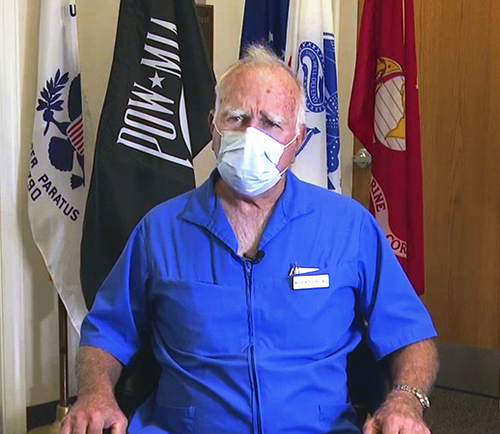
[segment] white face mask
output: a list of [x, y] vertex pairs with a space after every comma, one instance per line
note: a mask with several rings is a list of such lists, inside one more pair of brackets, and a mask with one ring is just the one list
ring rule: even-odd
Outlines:
[[268, 190], [276, 184], [287, 169], [280, 173], [277, 167], [279, 161], [286, 147], [295, 141], [297, 135], [287, 144], [283, 145], [271, 137], [254, 127], [250, 127], [243, 131], [226, 131], [220, 132], [214, 124], [217, 131], [221, 136], [220, 146], [217, 158], [217, 168], [222, 178], [226, 183], [237, 191], [248, 196], [256, 196]]

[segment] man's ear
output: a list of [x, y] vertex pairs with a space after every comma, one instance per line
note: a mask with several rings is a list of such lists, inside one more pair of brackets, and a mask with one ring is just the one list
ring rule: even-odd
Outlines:
[[300, 145], [303, 143], [306, 137], [307, 132], [307, 128], [306, 124], [301, 124], [300, 128], [299, 139]]
[[213, 135], [214, 126], [215, 114], [215, 110], [213, 109], [211, 110], [210, 111], [208, 117], [208, 124], [211, 132]]
[[306, 124], [301, 124], [299, 128], [299, 132], [297, 138], [297, 139], [294, 145], [295, 151], [295, 155], [302, 145], [306, 137], [307, 131], [307, 129]]
[[220, 145], [220, 141], [219, 134], [215, 134], [215, 119], [216, 113], [214, 109], [211, 109], [208, 116], [209, 127], [212, 135], [212, 139], [210, 143], [210, 144], [215, 155], [217, 155]]

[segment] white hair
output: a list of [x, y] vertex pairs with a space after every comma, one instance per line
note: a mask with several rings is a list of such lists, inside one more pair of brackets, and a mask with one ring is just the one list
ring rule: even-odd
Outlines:
[[302, 84], [298, 79], [291, 69], [268, 48], [263, 45], [251, 45], [246, 48], [243, 58], [234, 63], [227, 69], [218, 82], [216, 89], [216, 112], [217, 112], [223, 99], [226, 95], [229, 79], [234, 73], [242, 68], [249, 67], [261, 67], [275, 69], [280, 69], [286, 71], [290, 76], [297, 87], [296, 99], [297, 115], [297, 120], [296, 131], [298, 133], [302, 124], [305, 124], [305, 99]]

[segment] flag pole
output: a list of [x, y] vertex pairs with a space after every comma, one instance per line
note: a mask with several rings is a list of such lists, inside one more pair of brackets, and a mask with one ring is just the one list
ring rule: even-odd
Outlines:
[[59, 407], [69, 407], [68, 378], [68, 317], [66, 309], [60, 296], [58, 296], [59, 330], [59, 358], [60, 362], [59, 366], [60, 376], [60, 400]]
[[56, 410], [56, 419], [53, 424], [40, 427], [30, 430], [28, 434], [59, 434], [61, 427], [61, 422], [64, 416], [69, 412], [70, 406], [69, 402], [68, 381], [68, 317], [66, 309], [59, 295], [58, 296], [59, 337], [59, 367], [60, 389], [60, 400]]

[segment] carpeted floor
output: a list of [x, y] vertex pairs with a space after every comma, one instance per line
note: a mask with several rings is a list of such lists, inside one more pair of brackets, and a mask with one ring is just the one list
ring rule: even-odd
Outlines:
[[494, 398], [462, 392], [441, 388], [436, 388], [431, 396], [431, 408], [426, 411], [425, 418], [433, 434], [500, 434], [500, 417], [499, 402], [498, 398]]

